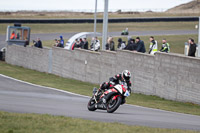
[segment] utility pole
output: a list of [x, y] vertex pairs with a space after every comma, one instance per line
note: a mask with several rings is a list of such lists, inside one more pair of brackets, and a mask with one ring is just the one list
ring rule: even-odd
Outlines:
[[199, 30], [198, 35], [198, 57], [200, 57], [200, 18], [199, 16], [199, 21], [198, 32]]
[[102, 41], [102, 50], [105, 50], [105, 46], [107, 39], [108, 25], [108, 0], [105, 0], [104, 3], [104, 11], [103, 26], [103, 30], [102, 34], [103, 32]]
[[96, 37], [96, 30], [97, 18], [97, 0], [95, 0], [95, 8], [94, 21], [94, 37]]

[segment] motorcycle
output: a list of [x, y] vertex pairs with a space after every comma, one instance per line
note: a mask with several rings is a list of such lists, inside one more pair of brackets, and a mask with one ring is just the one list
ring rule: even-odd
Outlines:
[[129, 96], [130, 96], [130, 92], [128, 90], [126, 85], [120, 84], [118, 84], [109, 89], [104, 92], [100, 89], [94, 88], [93, 91], [93, 95], [92, 97], [89, 101], [87, 106], [89, 111], [95, 111], [96, 109], [107, 110], [108, 113], [112, 113], [117, 110], [119, 106], [125, 103], [125, 98]]

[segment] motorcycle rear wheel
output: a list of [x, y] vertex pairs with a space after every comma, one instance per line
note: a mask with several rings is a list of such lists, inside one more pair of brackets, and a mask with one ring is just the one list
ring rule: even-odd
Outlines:
[[95, 105], [96, 103], [94, 99], [92, 98], [91, 98], [88, 103], [88, 107], [87, 105], [89, 111], [95, 111], [96, 110]]
[[113, 98], [115, 96], [111, 97], [111, 98], [108, 102], [107, 107], [107, 111], [108, 113], [112, 113], [117, 110], [120, 105], [121, 105], [122, 99], [121, 97], [117, 97], [114, 101]]

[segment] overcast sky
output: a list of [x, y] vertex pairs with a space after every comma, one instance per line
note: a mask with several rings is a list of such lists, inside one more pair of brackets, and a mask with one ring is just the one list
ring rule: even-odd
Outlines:
[[[94, 10], [95, 0], [0, 0], [0, 10], [3, 11], [7, 11], [26, 10], [83, 10], [85, 9], [90, 10]], [[193, 0], [109, 0], [109, 9], [112, 10], [116, 9], [135, 10], [141, 11], [142, 10], [163, 10], [168, 9], [183, 3], [186, 3]], [[99, 10], [103, 10], [104, 6], [104, 0], [98, 0], [98, 8]]]

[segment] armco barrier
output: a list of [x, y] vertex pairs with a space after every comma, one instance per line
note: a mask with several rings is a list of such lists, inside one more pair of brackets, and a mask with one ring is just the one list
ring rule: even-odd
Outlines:
[[[111, 18], [107, 21], [110, 23], [120, 23], [137, 22], [175, 22], [192, 21], [199, 21], [199, 18], [197, 17], [162, 17], [160, 18]], [[0, 23], [94, 23], [94, 19], [90, 18], [92, 19], [0, 19]], [[103, 19], [97, 19], [97, 23], [103, 23]]]
[[132, 88], [134, 92], [141, 93], [149, 95], [154, 95], [162, 97], [167, 99], [180, 101], [189, 102], [200, 104], [200, 59], [198, 58], [187, 57], [183, 55], [172, 54], [162, 53], [158, 53], [154, 56], [152, 55], [128, 51], [121, 51], [113, 52], [107, 51], [95, 52], [78, 49], [71, 51], [55, 47], [51, 49], [42, 49], [30, 47], [25, 47], [13, 45], [11, 46], [9, 45], [7, 49], [6, 56], [6, 62], [10, 64], [21, 66], [43, 72], [47, 72], [64, 77], [71, 78], [87, 82], [95, 83], [99, 84], [105, 81], [108, 81], [109, 77], [111, 77], [116, 74], [122, 72], [122, 70], [127, 69], [131, 71], [132, 75], [131, 79], [133, 86]]

